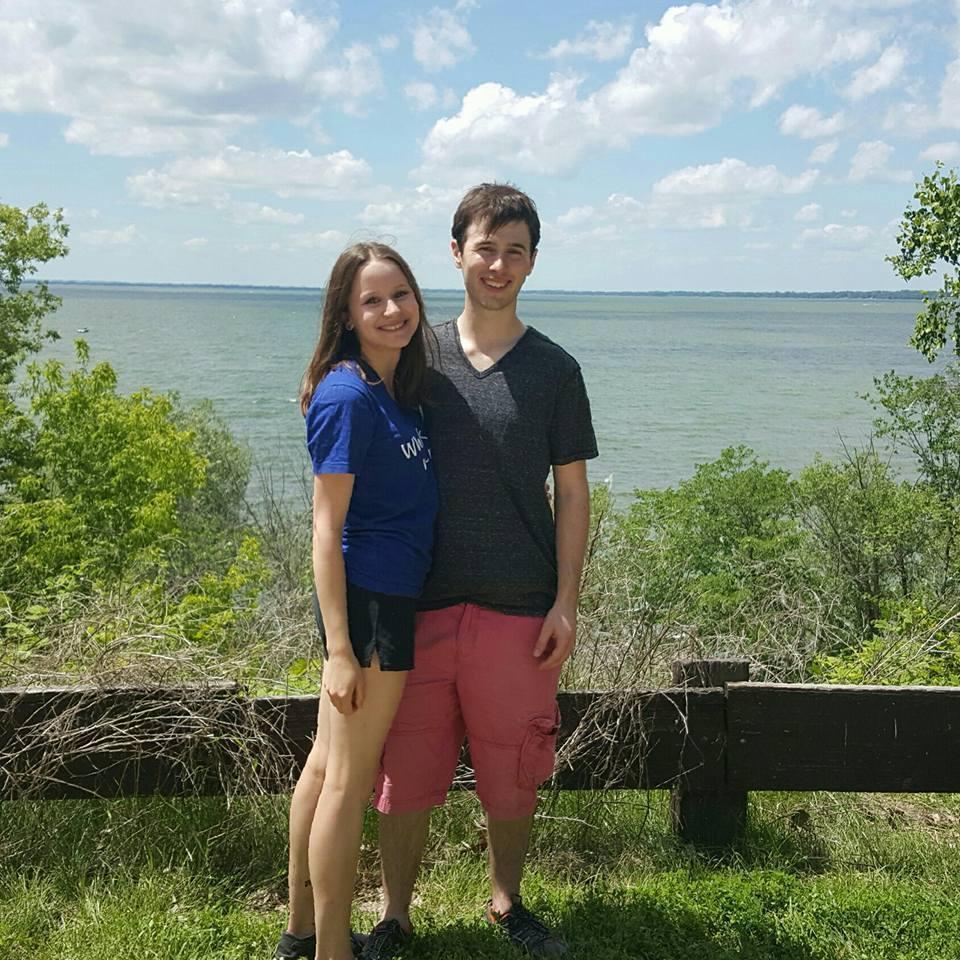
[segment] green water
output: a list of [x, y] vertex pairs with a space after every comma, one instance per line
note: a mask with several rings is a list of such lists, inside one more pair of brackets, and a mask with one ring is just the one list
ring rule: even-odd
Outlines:
[[[873, 413], [857, 395], [871, 389], [873, 376], [893, 368], [903, 373], [928, 374], [930, 367], [906, 344], [918, 306], [915, 302], [545, 294], [525, 292], [520, 316], [562, 345], [581, 362], [591, 399], [601, 454], [589, 467], [593, 481], [611, 477], [615, 491], [625, 495], [638, 486], [667, 486], [689, 475], [696, 463], [714, 458], [724, 446], [745, 442], [774, 464], [797, 470], [819, 452], [830, 457], [868, 437]], [[65, 337], [45, 354], [68, 359], [81, 327], [94, 357], [114, 364], [123, 390], [148, 385], [159, 390], [176, 390], [186, 399], [210, 398], [238, 435], [250, 442], [259, 463], [282, 482], [298, 483], [305, 464], [301, 419], [295, 401], [299, 379], [313, 346], [319, 314], [319, 291], [301, 290], [62, 285], [53, 287], [65, 302], [50, 324]], [[435, 324], [458, 314], [463, 298], [460, 292], [426, 292], [428, 316]]]

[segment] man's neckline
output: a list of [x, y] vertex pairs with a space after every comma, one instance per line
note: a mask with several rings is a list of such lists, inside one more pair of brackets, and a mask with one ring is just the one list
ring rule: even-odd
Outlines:
[[450, 321], [453, 329], [456, 344], [460, 357], [476, 378], [483, 378], [499, 368], [527, 337], [533, 327], [524, 323], [522, 333], [504, 353], [489, 366], [481, 370], [477, 368], [467, 355], [463, 345], [459, 328], [458, 317]]

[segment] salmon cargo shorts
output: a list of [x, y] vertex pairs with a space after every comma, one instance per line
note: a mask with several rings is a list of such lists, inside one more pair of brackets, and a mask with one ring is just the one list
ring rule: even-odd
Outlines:
[[560, 669], [542, 670], [533, 653], [543, 618], [502, 614], [470, 603], [418, 613], [416, 627], [416, 664], [408, 676], [403, 698], [385, 744], [380, 775], [377, 782], [375, 806], [381, 813], [398, 814], [420, 811], [443, 804], [453, 779], [465, 735], [468, 739], [478, 797], [490, 819], [517, 820], [534, 813], [538, 786], [553, 774], [559, 717], [556, 695]]

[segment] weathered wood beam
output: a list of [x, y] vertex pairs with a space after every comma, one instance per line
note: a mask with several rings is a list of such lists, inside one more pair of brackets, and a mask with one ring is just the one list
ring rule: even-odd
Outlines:
[[734, 683], [727, 686], [728, 733], [728, 784], [732, 790], [821, 790], [867, 792], [960, 792], [960, 688], [816, 685]]

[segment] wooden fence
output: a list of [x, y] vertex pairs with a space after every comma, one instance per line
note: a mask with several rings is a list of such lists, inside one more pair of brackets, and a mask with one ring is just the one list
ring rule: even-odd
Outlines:
[[[730, 844], [743, 832], [749, 791], [960, 792], [960, 688], [833, 686], [750, 683], [746, 661], [694, 661], [674, 665], [674, 688], [631, 692], [562, 692], [558, 766], [554, 784], [561, 789], [671, 789], [675, 828], [685, 840], [709, 846]], [[0, 688], [0, 800], [273, 792], [288, 791], [307, 755], [315, 726], [317, 697], [247, 697], [233, 684], [165, 689]]]

